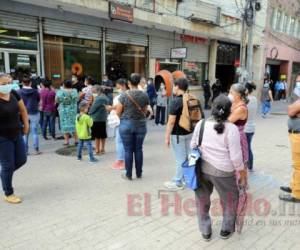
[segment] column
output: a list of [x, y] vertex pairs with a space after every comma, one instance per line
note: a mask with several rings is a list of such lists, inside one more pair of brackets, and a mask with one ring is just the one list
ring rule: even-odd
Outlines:
[[216, 72], [217, 54], [218, 44], [217, 40], [211, 40], [210, 46], [209, 57], [209, 66], [208, 77], [210, 81], [211, 85], [212, 84], [215, 82], [216, 76]]

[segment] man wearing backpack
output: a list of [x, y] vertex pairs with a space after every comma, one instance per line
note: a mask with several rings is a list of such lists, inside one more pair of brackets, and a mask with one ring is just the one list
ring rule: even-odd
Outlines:
[[190, 143], [194, 126], [203, 116], [201, 106], [199, 101], [191, 95], [187, 93], [188, 87], [188, 80], [185, 78], [180, 78], [175, 81], [173, 91], [174, 97], [170, 104], [169, 117], [166, 132], [165, 141], [168, 148], [171, 143], [176, 160], [176, 171], [175, 175], [171, 181], [163, 183], [167, 189], [178, 190], [184, 189], [184, 182], [183, 178], [182, 165], [187, 158], [190, 150]]

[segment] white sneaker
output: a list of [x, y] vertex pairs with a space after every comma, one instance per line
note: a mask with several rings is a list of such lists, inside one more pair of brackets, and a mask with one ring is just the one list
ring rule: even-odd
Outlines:
[[165, 182], [164, 185], [166, 188], [174, 190], [182, 190], [184, 189], [184, 185], [181, 184], [181, 185], [174, 183], [176, 182], [168, 181], [170, 182]]

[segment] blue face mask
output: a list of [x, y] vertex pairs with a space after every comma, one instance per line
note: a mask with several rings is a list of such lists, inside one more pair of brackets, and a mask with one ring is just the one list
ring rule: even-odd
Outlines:
[[10, 92], [11, 92], [13, 87], [12, 84], [7, 84], [5, 85], [0, 85], [0, 93], [5, 94], [10, 94]]

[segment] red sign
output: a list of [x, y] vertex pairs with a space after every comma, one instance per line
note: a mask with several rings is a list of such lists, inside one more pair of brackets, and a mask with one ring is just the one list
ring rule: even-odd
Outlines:
[[123, 21], [132, 23], [133, 21], [134, 16], [133, 13], [133, 8], [132, 8], [129, 6], [127, 6], [111, 2], [109, 2], [109, 15], [111, 19], [114, 19]]
[[157, 59], [155, 65], [155, 74], [157, 74], [160, 70], [160, 63]]
[[240, 67], [240, 59], [235, 59], [234, 63], [234, 67]]
[[193, 36], [189, 35], [181, 35], [181, 40], [185, 42], [193, 43], [198, 44], [204, 44], [207, 40], [207, 39], [200, 37]]

